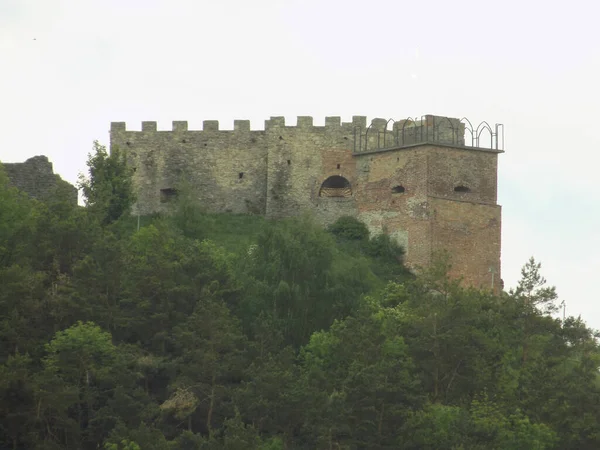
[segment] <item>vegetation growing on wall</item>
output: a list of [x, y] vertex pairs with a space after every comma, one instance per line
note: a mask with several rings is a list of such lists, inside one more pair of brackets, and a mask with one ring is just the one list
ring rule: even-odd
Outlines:
[[127, 185], [126, 172], [103, 169], [119, 162], [100, 152], [91, 156], [87, 198], [99, 199], [83, 209], [57, 197], [51, 204], [32, 200], [9, 187], [0, 172], [0, 448], [23, 449], [332, 449], [595, 449], [600, 447], [600, 353], [596, 334], [577, 318], [556, 319], [548, 314], [557, 301], [554, 289], [547, 286], [536, 261], [526, 263], [518, 289], [495, 296], [489, 292], [466, 289], [446, 277], [447, 261], [440, 261], [427, 272], [414, 277], [401, 267], [401, 250], [386, 237], [369, 237], [361, 223], [344, 218], [325, 231], [306, 218], [273, 222], [254, 216], [205, 215], [188, 204], [171, 217], [141, 217], [140, 224], [128, 215], [128, 197], [110, 198]]

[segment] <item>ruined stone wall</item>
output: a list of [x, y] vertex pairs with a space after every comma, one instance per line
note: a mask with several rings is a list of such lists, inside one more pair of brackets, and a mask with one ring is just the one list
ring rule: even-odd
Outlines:
[[59, 175], [53, 173], [53, 166], [46, 156], [41, 155], [30, 158], [22, 163], [4, 163], [3, 166], [11, 185], [24, 192], [30, 196], [39, 200], [45, 201], [50, 200], [56, 197], [59, 189], [61, 195], [65, 195], [68, 200], [74, 204], [77, 204], [78, 196], [77, 188], [62, 180]]

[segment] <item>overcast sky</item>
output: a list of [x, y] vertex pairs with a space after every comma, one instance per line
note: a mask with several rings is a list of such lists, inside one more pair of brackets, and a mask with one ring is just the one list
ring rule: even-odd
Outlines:
[[232, 129], [234, 119], [251, 119], [252, 129], [263, 129], [267, 117], [281, 115], [293, 126], [297, 115], [314, 115], [315, 125], [323, 125], [325, 115], [338, 115], [349, 122], [352, 115], [400, 119], [409, 116], [432, 114], [505, 124], [505, 154], [499, 156], [499, 202], [503, 207], [502, 275], [507, 288], [515, 285], [522, 265], [532, 256], [543, 263], [542, 271], [567, 305], [567, 315], [581, 315], [591, 327], [600, 328], [600, 294], [595, 282], [600, 276], [600, 205], [598, 184], [600, 156], [600, 1], [519, 0], [487, 1], [295, 0], [0, 0], [0, 161], [16, 162], [45, 153], [61, 176], [74, 184], [95, 139], [107, 145], [110, 121], [127, 121], [129, 129], [141, 129], [141, 120], [156, 120], [160, 129], [170, 129], [172, 120], [188, 120], [191, 129], [200, 129], [202, 120], [219, 119], [223, 129]]

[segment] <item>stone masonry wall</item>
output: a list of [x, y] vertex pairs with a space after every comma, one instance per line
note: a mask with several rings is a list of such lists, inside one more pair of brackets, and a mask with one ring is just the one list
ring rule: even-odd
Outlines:
[[234, 131], [219, 131], [217, 121], [205, 121], [202, 131], [188, 130], [186, 122], [173, 122], [173, 131], [157, 131], [156, 122], [143, 122], [142, 131], [127, 131], [124, 123], [113, 123], [111, 129], [111, 146], [117, 146], [126, 151], [128, 161], [134, 169], [133, 183], [139, 200], [134, 208], [134, 214], [145, 214], [168, 211], [171, 194], [186, 184], [206, 211], [266, 214], [266, 166], [267, 150], [264, 131], [250, 131], [249, 121], [236, 121]]
[[59, 175], [53, 173], [53, 164], [44, 155], [32, 157], [21, 163], [4, 163], [3, 166], [11, 185], [26, 193], [30, 196], [39, 200], [46, 201], [55, 197], [59, 188], [65, 192], [69, 201], [77, 205], [78, 194], [77, 189], [73, 186], [61, 179]]
[[[268, 144], [268, 157], [267, 216], [272, 217], [288, 217], [307, 210], [312, 211], [321, 223], [326, 224], [333, 222], [342, 215], [356, 215], [357, 207], [355, 198], [332, 198], [318, 197], [322, 183], [329, 177], [335, 175], [345, 177], [353, 187], [356, 181], [355, 160], [352, 155], [352, 123], [341, 124], [339, 117], [327, 117], [325, 127], [313, 126], [311, 117], [298, 117], [297, 127], [286, 127], [283, 118], [273, 118], [265, 124]], [[359, 117], [354, 120], [366, 122], [366, 118]]]

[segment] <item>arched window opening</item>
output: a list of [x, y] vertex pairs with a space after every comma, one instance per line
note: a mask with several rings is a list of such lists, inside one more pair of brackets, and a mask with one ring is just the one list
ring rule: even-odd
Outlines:
[[335, 197], [348, 198], [352, 196], [352, 192], [350, 183], [346, 178], [339, 176], [331, 176], [325, 180], [321, 186], [319, 193], [319, 197]]
[[403, 193], [405, 192], [405, 188], [403, 186], [399, 185], [392, 188], [392, 193], [396, 194], [399, 193]]
[[455, 192], [464, 193], [472, 192], [471, 191], [471, 189], [463, 185], [458, 185], [460, 186], [456, 186], [454, 189]]

